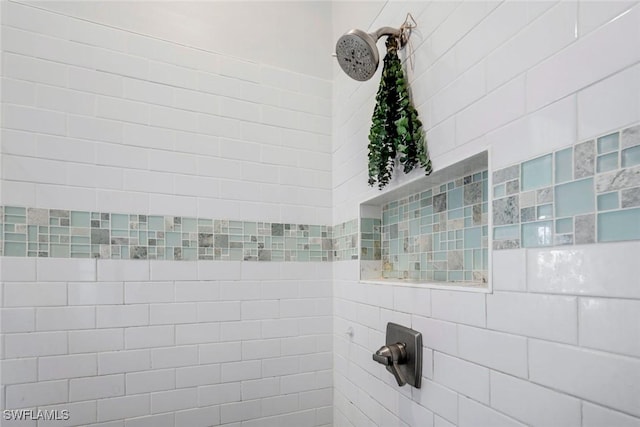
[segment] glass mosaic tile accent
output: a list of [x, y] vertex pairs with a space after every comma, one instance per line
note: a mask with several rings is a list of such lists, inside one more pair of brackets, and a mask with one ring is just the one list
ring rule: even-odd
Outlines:
[[358, 219], [355, 219], [339, 224], [333, 227], [332, 251], [333, 260], [338, 261], [345, 260], [358, 259]]
[[[0, 207], [3, 220], [0, 245], [4, 256], [74, 258], [184, 260], [300, 261], [332, 261], [334, 257], [333, 231], [332, 226], [238, 221], [199, 218], [59, 210], [6, 206]], [[353, 225], [346, 227], [342, 224], [336, 228], [353, 230], [353, 235], [357, 235], [357, 227]], [[357, 258], [357, 245], [352, 244], [354, 251]]]
[[360, 218], [360, 259], [365, 260], [382, 260], [381, 251], [381, 218]]
[[[571, 147], [493, 172], [493, 249], [565, 245], [628, 240], [640, 240], [640, 152], [640, 124], [595, 139], [579, 143]], [[521, 192], [512, 194], [500, 187], [517, 178], [516, 171], [521, 171]], [[547, 162], [555, 166], [552, 180], [548, 182], [548, 169]], [[546, 188], [538, 188], [543, 182], [547, 183]]]
[[[487, 282], [488, 265], [488, 171], [482, 171], [382, 205], [381, 233], [383, 277], [389, 279], [404, 279], [426, 281], [471, 282]], [[517, 173], [503, 177], [509, 181], [518, 178]]]

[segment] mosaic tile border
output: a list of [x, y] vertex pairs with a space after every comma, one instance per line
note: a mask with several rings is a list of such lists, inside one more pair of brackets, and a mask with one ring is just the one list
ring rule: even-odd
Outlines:
[[[186, 217], [94, 212], [2, 206], [0, 212], [3, 221], [0, 225], [0, 256], [34, 257], [174, 260], [232, 260], [255, 261], [334, 261], [334, 253], [338, 253], [338, 260], [342, 255], [342, 250], [334, 251], [333, 227], [322, 225], [296, 224], [224, 220]], [[338, 225], [337, 230], [347, 229], [342, 225]]]
[[387, 203], [382, 206], [381, 236], [382, 278], [441, 282], [476, 282], [486, 283], [488, 279], [488, 170], [480, 171]]
[[570, 147], [501, 169], [493, 172], [493, 249], [498, 250], [525, 247], [539, 247], [597, 243], [617, 241], [640, 240], [640, 124], [578, 143]]

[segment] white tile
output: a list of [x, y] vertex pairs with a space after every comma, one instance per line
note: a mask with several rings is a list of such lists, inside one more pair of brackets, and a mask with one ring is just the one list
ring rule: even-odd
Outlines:
[[218, 261], [214, 262], [198, 261], [198, 280], [240, 280], [241, 268], [242, 263], [239, 261]]
[[588, 402], [583, 402], [582, 412], [583, 426], [586, 427], [614, 426], [623, 427], [636, 427], [640, 426], [640, 419], [606, 408], [592, 404]]
[[169, 106], [172, 102], [173, 92], [173, 88], [166, 85], [126, 77], [122, 79], [123, 94], [125, 98], [145, 102], [151, 104], [157, 104]]
[[152, 368], [163, 368], [174, 367], [191, 366], [198, 363], [198, 350], [197, 346], [180, 346], [176, 347], [152, 350]]
[[217, 321], [216, 323], [206, 323], [182, 325], [175, 325], [176, 337], [176, 344], [180, 345], [185, 344], [196, 344], [216, 342], [219, 340], [220, 334], [220, 325]]
[[269, 377], [287, 375], [295, 374], [299, 372], [299, 357], [282, 357], [280, 358], [276, 358], [264, 359], [262, 362], [262, 371], [263, 377]]
[[[148, 61], [132, 55], [128, 55], [113, 51], [102, 49], [95, 49], [95, 66], [96, 70], [112, 73], [117, 75], [133, 77], [145, 80], [149, 74], [149, 66]], [[98, 26], [91, 26], [92, 30]]]
[[[145, 148], [151, 148], [169, 150], [174, 150], [176, 143], [176, 132], [170, 129], [153, 126], [148, 126], [131, 123], [125, 123], [123, 126], [123, 141], [127, 144], [126, 148], [133, 146]], [[195, 135], [189, 133], [189, 138], [195, 138]]]
[[96, 116], [113, 120], [124, 121], [145, 124], [149, 123], [149, 108], [147, 104], [135, 101], [124, 100], [122, 99], [102, 96], [98, 96], [95, 104], [96, 106]]
[[[537, 426], [559, 425], [566, 426], [581, 426], [581, 404], [580, 400], [531, 383], [525, 380], [517, 379], [513, 377], [495, 372], [491, 372], [491, 406], [501, 412], [520, 420], [528, 425]], [[526, 406], [521, 404], [527, 402]]]
[[241, 401], [241, 385], [240, 381], [235, 383], [231, 383], [198, 387], [198, 406], [217, 405], [222, 403], [237, 402]]
[[459, 325], [458, 328], [458, 347], [460, 357], [487, 367], [521, 377], [526, 378], [528, 374], [527, 363], [527, 343], [524, 337], [490, 331], [484, 329], [468, 327]]
[[46, 110], [9, 104], [3, 105], [3, 118], [4, 126], [11, 129], [23, 130], [33, 132], [57, 135], [65, 135], [67, 131], [65, 123], [66, 123], [64, 114], [57, 112]]
[[458, 419], [458, 400], [457, 393], [435, 382], [422, 377], [421, 389], [411, 389], [413, 399], [434, 413], [449, 420], [455, 424]]
[[193, 408], [197, 406], [197, 388], [188, 388], [190, 389], [175, 390], [159, 392], [151, 394], [151, 413], [157, 413], [175, 411], [177, 410]]
[[82, 353], [99, 352], [120, 350], [124, 348], [124, 336], [123, 329], [102, 329], [98, 330], [69, 331], [69, 353]]
[[106, 144], [98, 144], [96, 147], [96, 155], [97, 163], [103, 165], [115, 166], [131, 168], [147, 168], [148, 164], [148, 150], [128, 145]]
[[[283, 311], [284, 307], [285, 301], [280, 302], [276, 300], [271, 301], [245, 301], [241, 302], [241, 320], [252, 320], [275, 319], [280, 318], [280, 306], [283, 305]], [[283, 313], [282, 317], [288, 317]]]
[[205, 302], [197, 304], [197, 318], [199, 322], [226, 321], [236, 321], [241, 319], [241, 302], [237, 301], [225, 301], [221, 302]]
[[503, 125], [524, 115], [525, 111], [525, 77], [518, 77], [491, 92], [462, 111], [456, 117], [456, 145], [461, 145], [485, 134]]
[[160, 171], [193, 174], [197, 167], [197, 158], [195, 155], [185, 154], [173, 151], [155, 150], [149, 150], [149, 167], [151, 170]]
[[455, 427], [455, 425], [449, 422], [443, 418], [439, 417], [438, 415], [434, 415], [434, 426], [437, 427]]
[[16, 27], [42, 34], [47, 34], [55, 37], [68, 38], [69, 21], [69, 17], [60, 15], [43, 10], [32, 8], [28, 6], [19, 4], [7, 4], [3, 11], [4, 16], [10, 16], [12, 25]]
[[96, 102], [95, 95], [88, 93], [48, 86], [38, 85], [36, 93], [36, 106], [47, 109], [57, 111], [83, 115], [93, 115], [95, 111], [95, 106]]
[[80, 281], [96, 281], [96, 264], [95, 260], [68, 259], [59, 259], [39, 258], [37, 261], [37, 276], [39, 281], [65, 281], [69, 282]]
[[91, 70], [83, 68], [70, 67], [68, 72], [69, 76], [69, 88], [85, 92], [102, 94], [112, 96], [122, 96], [123, 90], [123, 84], [122, 77], [116, 75], [95, 70]]
[[430, 112], [431, 120], [434, 125], [439, 123], [450, 117], [486, 94], [485, 85], [485, 67], [484, 63], [480, 63], [467, 71], [449, 85], [436, 94], [431, 101], [433, 106]]
[[[97, 210], [104, 212], [110, 212], [117, 211], [122, 206], [130, 206], [131, 211], [142, 213], [149, 213], [149, 195], [131, 192], [108, 190], [97, 190], [95, 195]], [[139, 260], [135, 260], [131, 262], [136, 262], [147, 267], [145, 275], [148, 277], [149, 271], [149, 263]], [[132, 279], [135, 280], [143, 280], [137, 276]], [[122, 262], [121, 260], [117, 260], [118, 262]]]
[[123, 304], [123, 287], [122, 283], [116, 282], [101, 282], [99, 283], [69, 283], [68, 288], [68, 301], [69, 305], [91, 305], [114, 304]]
[[132, 349], [158, 347], [171, 346], [175, 343], [175, 329], [173, 325], [168, 326], [133, 327], [131, 327], [124, 329], [125, 349]]
[[[171, 174], [167, 173], [151, 171], [135, 170], [124, 170], [124, 190], [153, 193], [161, 193], [172, 194], [174, 193], [173, 182], [173, 178]], [[150, 199], [150, 210], [151, 208], [151, 197]]]
[[195, 282], [191, 281], [183, 282], [175, 281], [175, 300], [178, 302], [186, 302], [193, 301], [197, 302], [204, 301], [216, 301], [219, 297], [219, 284], [215, 282], [204, 281], [200, 282]]
[[492, 295], [487, 295], [487, 327], [491, 329], [539, 338], [570, 343], [577, 343], [577, 301], [575, 297], [549, 295], [525, 294], [501, 292], [496, 292]]
[[438, 352], [434, 352], [434, 380], [439, 383], [481, 402], [488, 404], [490, 392], [489, 389], [489, 369], [467, 362], [457, 358], [448, 356]]
[[58, 381], [52, 381], [13, 385], [6, 386], [6, 408], [25, 408], [51, 404], [62, 403], [67, 400], [68, 387], [66, 379]]
[[197, 263], [193, 261], [185, 261], [177, 263], [173, 261], [162, 261], [159, 260], [150, 262], [150, 280], [197, 280]]
[[[636, 255], [640, 249], [640, 242], [623, 242], [604, 245], [588, 245], [576, 246], [570, 249], [528, 249], [527, 258], [527, 282], [530, 291], [583, 295], [636, 298], [640, 297], [640, 289], [630, 278], [635, 277], [637, 259]], [[617, 266], [612, 270], [611, 265]]]
[[[4, 307], [24, 307], [47, 306], [55, 306], [66, 305], [67, 299], [67, 286], [63, 283], [4, 283]], [[3, 258], [4, 262], [11, 258]]]
[[261, 331], [261, 326], [262, 322], [258, 321], [235, 321], [231, 322], [223, 322], [221, 325], [220, 341], [229, 341], [246, 340], [263, 338]]
[[34, 259], [11, 257], [0, 258], [0, 274], [3, 282], [27, 282], [36, 280], [36, 260]]
[[288, 395], [269, 397], [262, 399], [262, 409], [261, 416], [270, 416], [282, 414], [288, 414], [294, 412], [298, 409], [298, 395], [294, 394], [290, 394]]
[[63, 414], [62, 411], [67, 410], [69, 415], [69, 420], [66, 421], [54, 420], [49, 421], [45, 420], [40, 421], [40, 423], [43, 427], [52, 426], [70, 426], [74, 423], [85, 425], [95, 423], [96, 417], [97, 403], [94, 401], [84, 401], [86, 402], [69, 403], [65, 403], [58, 405], [42, 407], [39, 410], [48, 411], [58, 411], [58, 414]]
[[640, 66], [636, 65], [626, 69], [579, 92], [577, 96], [578, 102], [578, 140], [589, 138], [627, 125], [636, 122], [640, 116], [640, 103], [637, 95], [640, 90]]
[[581, 4], [578, 10], [578, 32], [581, 37], [590, 32], [607, 23], [637, 4], [635, 1], [618, 1], [614, 2], [599, 1], [595, 2], [588, 2]]
[[[590, 85], [603, 78], [638, 61], [640, 54], [636, 49], [626, 49], [628, 41], [637, 42], [640, 38], [640, 8], [636, 7], [608, 24], [580, 39], [555, 56], [533, 68], [527, 72], [527, 110], [532, 111], [551, 102]], [[594, 64], [591, 57], [594, 51], [604, 52], [601, 60]], [[564, 70], [562, 74], [557, 73], [558, 68]]]
[[220, 110], [220, 97], [199, 91], [193, 90], [189, 90], [178, 88], [173, 89], [173, 94], [172, 107], [190, 111], [210, 114], [215, 115], [219, 114]]
[[640, 356], [640, 301], [597, 298], [579, 298], [579, 341], [581, 346], [594, 348], [606, 351], [624, 354], [631, 356]]
[[85, 378], [71, 379], [69, 383], [69, 401], [88, 400], [119, 396], [124, 395], [125, 382], [123, 373], [115, 375], [110, 375]]
[[261, 360], [252, 361], [230, 362], [221, 364], [221, 381], [224, 383], [261, 378]]
[[283, 356], [315, 353], [322, 350], [320, 341], [323, 336], [313, 335], [305, 336], [282, 338], [281, 341], [281, 352]]
[[264, 379], [250, 380], [242, 381], [241, 386], [242, 400], [248, 400], [267, 397], [276, 396], [280, 394], [280, 378], [266, 378]]
[[161, 415], [146, 416], [134, 418], [129, 418], [125, 420], [125, 427], [171, 427], [175, 426], [175, 421], [173, 413], [159, 414]]
[[8, 358], [57, 355], [67, 353], [67, 336], [66, 332], [37, 332], [33, 333], [25, 333], [7, 334], [4, 338], [4, 356]]
[[197, 199], [193, 197], [185, 197], [177, 195], [161, 194], [149, 194], [149, 212], [161, 212], [168, 215], [193, 217], [197, 215]]
[[333, 393], [332, 389], [324, 389], [322, 390], [316, 390], [305, 392], [299, 393], [300, 398], [299, 403], [300, 409], [316, 408], [321, 407], [331, 406], [333, 399]]
[[178, 426], [207, 427], [211, 425], [216, 425], [219, 423], [220, 415], [220, 411], [219, 406], [211, 406], [207, 407], [175, 412], [175, 425]]
[[98, 355], [98, 371], [100, 375], [148, 370], [151, 366], [149, 350], [130, 350], [126, 351], [104, 352]]
[[77, 185], [92, 188], [102, 188], [115, 189], [119, 190], [123, 189], [123, 183], [122, 170], [117, 168], [96, 166], [87, 164], [69, 164], [67, 172], [67, 183], [71, 185]]
[[485, 309], [485, 294], [449, 291], [433, 290], [431, 291], [432, 316], [439, 319], [478, 326], [485, 326], [485, 320], [486, 316]]
[[12, 130], [6, 129], [2, 129], [1, 133], [3, 141], [1, 149], [3, 153], [24, 156], [37, 156], [37, 147], [36, 143], [37, 135], [29, 132]]
[[222, 404], [220, 407], [220, 413], [221, 421], [223, 424], [232, 422], [249, 420], [260, 416], [261, 408], [261, 404], [260, 400], [255, 400], [251, 401]]
[[531, 340], [529, 344], [529, 354], [530, 376], [531, 381], [622, 411], [635, 416], [640, 416], [640, 362], [636, 359], [582, 349], [570, 346]]
[[149, 111], [149, 125], [185, 131], [193, 132], [198, 130], [198, 116], [194, 113], [178, 109], [159, 106], [150, 106]]
[[65, 87], [71, 76], [70, 68], [64, 64], [13, 54], [6, 52], [3, 57], [3, 73], [5, 77], [52, 85], [55, 86]]
[[8, 205], [25, 206], [36, 206], [36, 187], [40, 186], [32, 183], [18, 182], [9, 182], [3, 180], [0, 184], [3, 202]]
[[[259, 282], [251, 282], [246, 279], [252, 279], [261, 280], [256, 277], [247, 277], [245, 264], [259, 264], [244, 262], [242, 266], [243, 277], [243, 281], [227, 282], [220, 282], [220, 299], [224, 301], [230, 300], [234, 301], [255, 300], [261, 299], [261, 288]], [[266, 268], [265, 274], [263, 278], [271, 279], [270, 270], [273, 270], [273, 267], [277, 267], [277, 271], [279, 272], [279, 266], [271, 266], [264, 265]], [[272, 263], [263, 263], [267, 265]]]
[[153, 61], [149, 61], [149, 80], [167, 84], [174, 86], [194, 89], [197, 87], [198, 79], [198, 75], [197, 71], [174, 65]]
[[220, 364], [211, 364], [209, 365], [205, 365], [186, 367], [176, 369], [175, 375], [177, 388], [199, 386], [215, 384], [219, 383], [221, 378], [220, 371]]
[[41, 159], [5, 155], [2, 162], [3, 168], [3, 178], [9, 180], [36, 182], [59, 184], [65, 184], [68, 166], [62, 162], [45, 160]]
[[560, 3], [548, 11], [487, 57], [487, 76], [489, 89], [496, 87], [533, 66], [543, 59], [548, 57], [574, 41], [576, 37], [575, 30], [577, 23], [577, 3]]
[[[68, 136], [81, 139], [101, 141], [117, 143], [121, 143], [123, 138], [123, 130], [121, 122], [83, 116], [67, 115]], [[98, 151], [97, 160], [100, 160], [100, 151]]]
[[524, 425], [511, 418], [508, 417], [503, 414], [466, 397], [460, 396], [460, 411], [459, 426], [462, 427], [487, 426], [498, 427], [523, 427]]
[[492, 256], [492, 285], [494, 290], [499, 291], [505, 290], [508, 291], [526, 291], [526, 253], [525, 249], [517, 249], [515, 250], [507, 250], [493, 251]]
[[53, 331], [62, 330], [85, 329], [91, 329], [96, 327], [96, 320], [95, 307], [88, 307], [41, 307], [36, 309], [36, 329], [40, 331]]
[[139, 305], [121, 305], [99, 306], [96, 308], [97, 312], [97, 327], [100, 328], [140, 326], [147, 325], [149, 322], [149, 305], [137, 304]]
[[423, 334], [423, 346], [428, 348], [433, 349], [454, 355], [457, 354], [457, 328], [456, 324], [413, 315], [411, 328]]
[[151, 303], [170, 302], [174, 300], [174, 286], [173, 282], [126, 282], [124, 285], [124, 300], [126, 304], [145, 303]]
[[226, 117], [247, 121], [256, 122], [260, 122], [260, 104], [238, 100], [236, 99], [224, 97], [219, 97], [220, 106], [219, 115]]
[[174, 389], [176, 386], [176, 375], [174, 369], [166, 369], [164, 370], [156, 370], [139, 372], [127, 373], [125, 377], [126, 385], [126, 391], [127, 395]]
[[142, 394], [140, 395], [119, 397], [107, 399], [102, 399], [98, 401], [97, 414], [98, 421], [102, 421], [117, 420], [150, 414], [150, 396], [147, 394]]
[[2, 369], [2, 381], [4, 385], [37, 382], [37, 358], [21, 358], [17, 359], [3, 360], [0, 364], [0, 369]]
[[234, 342], [218, 343], [211, 343], [199, 345], [199, 357], [200, 363], [216, 363], [236, 361], [241, 360], [241, 343], [239, 340]]

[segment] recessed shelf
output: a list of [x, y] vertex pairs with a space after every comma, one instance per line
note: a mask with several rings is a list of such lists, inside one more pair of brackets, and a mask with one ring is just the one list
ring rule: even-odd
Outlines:
[[491, 206], [489, 156], [487, 150], [466, 159], [436, 171], [429, 176], [423, 176], [362, 202], [360, 206], [360, 237], [359, 241], [360, 281], [364, 283], [422, 287], [479, 292], [490, 291]]

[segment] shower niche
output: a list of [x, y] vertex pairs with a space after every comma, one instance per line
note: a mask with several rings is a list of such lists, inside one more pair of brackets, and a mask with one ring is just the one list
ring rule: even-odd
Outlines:
[[360, 227], [359, 240], [360, 282], [379, 283], [484, 292], [489, 292], [491, 288], [491, 211], [490, 195], [489, 152], [484, 151], [453, 164], [435, 171], [430, 175], [417, 178], [361, 203], [359, 222]]

